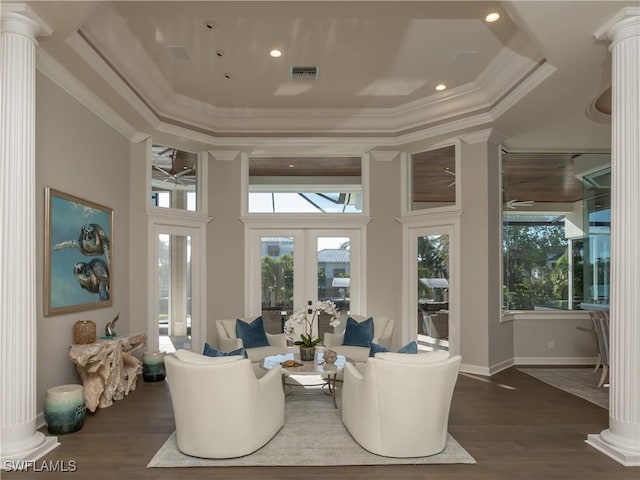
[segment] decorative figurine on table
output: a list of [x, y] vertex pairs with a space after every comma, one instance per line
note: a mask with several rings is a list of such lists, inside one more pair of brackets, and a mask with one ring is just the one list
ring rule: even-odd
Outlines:
[[337, 352], [333, 350], [329, 349], [325, 349], [323, 355], [324, 362], [328, 364], [334, 364], [337, 359]]
[[110, 337], [112, 338], [116, 336], [116, 333], [114, 328], [115, 324], [119, 317], [118, 313], [115, 318], [105, 326], [105, 336]]

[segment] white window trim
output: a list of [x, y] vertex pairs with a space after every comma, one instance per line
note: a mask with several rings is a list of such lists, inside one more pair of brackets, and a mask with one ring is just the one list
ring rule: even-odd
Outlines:
[[460, 353], [460, 217], [461, 213], [449, 213], [441, 212], [436, 214], [404, 217], [397, 219], [402, 225], [403, 234], [402, 269], [402, 303], [401, 344], [405, 344], [415, 339], [417, 332], [417, 310], [418, 300], [415, 285], [415, 276], [417, 269], [417, 236], [426, 234], [439, 233], [449, 235], [449, 351], [454, 355]]
[[157, 235], [163, 233], [192, 237], [192, 257], [191, 269], [192, 301], [192, 321], [191, 342], [192, 346], [199, 348], [207, 338], [207, 309], [206, 238], [206, 226], [208, 221], [199, 221], [184, 219], [178, 224], [173, 222], [167, 223], [165, 217], [149, 216], [148, 235], [150, 247], [148, 251], [148, 309], [150, 313], [147, 326], [147, 341], [149, 349], [158, 350], [158, 341], [159, 329], [158, 325], [159, 305], [157, 282], [158, 274], [158, 248]]
[[[272, 218], [268, 225], [257, 225], [250, 223], [245, 223], [245, 247], [244, 251], [245, 265], [245, 317], [254, 316], [260, 314], [260, 303], [261, 279], [260, 275], [256, 275], [254, 266], [260, 263], [261, 255], [258, 246], [258, 239], [263, 236], [282, 236], [282, 230], [291, 229], [291, 234], [287, 233], [300, 243], [306, 240], [304, 232], [309, 231], [328, 236], [344, 236], [344, 230], [351, 230], [357, 233], [355, 240], [359, 253], [358, 258], [353, 258], [350, 268], [352, 272], [358, 272], [353, 276], [359, 280], [351, 286], [352, 296], [351, 310], [355, 312], [366, 312], [367, 301], [366, 250], [366, 225], [341, 226], [329, 225], [323, 223], [314, 225], [310, 223], [302, 224], [278, 223], [278, 219]], [[303, 298], [303, 292], [295, 288], [294, 293], [294, 298]], [[310, 246], [306, 245], [306, 250], [310, 252]]]
[[[249, 155], [243, 152], [240, 154], [241, 166], [241, 204], [242, 220], [246, 222], [254, 218], [299, 218], [303, 220], [310, 221], [315, 218], [323, 217], [327, 219], [335, 225], [338, 223], [342, 226], [343, 221], [348, 223], [359, 221], [363, 224], [369, 221], [369, 211], [370, 199], [369, 180], [371, 155], [368, 153], [361, 155], [361, 184], [363, 200], [362, 201], [362, 213], [356, 213], [333, 214], [325, 213], [304, 214], [288, 213], [248, 213], [248, 206], [249, 182]], [[288, 155], [279, 155], [279, 157], [285, 158], [294, 156]], [[347, 217], [351, 220], [337, 220], [343, 217]], [[298, 155], [294, 158], [300, 158], [303, 156]], [[251, 155], [254, 157], [260, 157], [260, 155]]]
[[[400, 156], [401, 164], [401, 193], [402, 197], [401, 208], [401, 212], [402, 218], [414, 216], [418, 216], [422, 217], [426, 215], [439, 214], [444, 213], [453, 214], [461, 211], [462, 201], [462, 193], [461, 144], [461, 140], [458, 139], [440, 144], [427, 149], [413, 152], [401, 152]], [[429, 208], [417, 210], [412, 210], [412, 177], [411, 154], [434, 150], [452, 145], [455, 146], [455, 167], [456, 195], [455, 204], [450, 206]]]
[[151, 174], [153, 140], [149, 137], [146, 141], [146, 177], [145, 210], [147, 217], [148, 270], [147, 275], [147, 311], [149, 315], [147, 323], [147, 341], [149, 350], [157, 350], [159, 331], [158, 323], [159, 307], [157, 283], [158, 255], [157, 234], [161, 232], [179, 235], [192, 235], [192, 319], [198, 319], [192, 323], [192, 346], [198, 347], [207, 339], [207, 277], [206, 273], [207, 225], [213, 218], [207, 217], [208, 199], [207, 183], [208, 173], [208, 152], [198, 153], [197, 200], [196, 211], [151, 206], [150, 197], [152, 189]]
[[[197, 174], [196, 201], [196, 211], [191, 211], [182, 209], [159, 207], [151, 205], [150, 198], [152, 191], [152, 164], [153, 158], [152, 151], [153, 139], [149, 138], [145, 140], [146, 144], [146, 160], [145, 181], [146, 187], [145, 206], [145, 210], [147, 214], [182, 217], [206, 218], [208, 201], [207, 181], [208, 175], [208, 153], [204, 151], [198, 153], [197, 165], [196, 170]], [[167, 145], [168, 147], [177, 148], [171, 145]]]

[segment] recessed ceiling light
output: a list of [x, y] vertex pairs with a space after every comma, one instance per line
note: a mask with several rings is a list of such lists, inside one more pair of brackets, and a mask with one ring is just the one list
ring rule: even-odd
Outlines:
[[438, 84], [435, 88], [435, 90], [440, 91], [445, 90], [447, 88], [445, 84]]
[[500, 14], [496, 12], [491, 12], [485, 17], [485, 21], [488, 23], [492, 23], [495, 22], [500, 19]]
[[280, 50], [276, 49], [272, 49], [269, 53], [270, 56], [276, 58], [277, 58], [282, 56], [282, 52]]
[[288, 167], [290, 168], [294, 168], [294, 164], [289, 164]]

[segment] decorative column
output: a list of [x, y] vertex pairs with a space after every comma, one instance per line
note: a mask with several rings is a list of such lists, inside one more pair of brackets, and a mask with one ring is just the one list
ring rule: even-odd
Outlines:
[[0, 467], [5, 468], [9, 459], [35, 460], [58, 445], [56, 437], [46, 437], [36, 430], [36, 258], [35, 200], [35, 94], [36, 34], [50, 32], [25, 4], [3, 3], [0, 14], [0, 326], [0, 418], [1, 424]]
[[622, 10], [595, 33], [596, 38], [611, 40], [612, 64], [612, 209], [611, 254], [610, 359], [610, 395], [609, 428], [598, 434], [588, 435], [587, 443], [626, 466], [640, 466], [640, 294], [640, 195], [638, 191], [640, 178], [640, 8], [629, 7]]

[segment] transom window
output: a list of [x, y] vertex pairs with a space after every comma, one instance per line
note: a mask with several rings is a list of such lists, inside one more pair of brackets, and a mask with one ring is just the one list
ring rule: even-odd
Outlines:
[[151, 183], [151, 205], [157, 207], [178, 209], [192, 211], [197, 211], [197, 166], [198, 154], [166, 146], [154, 144], [152, 148]]
[[248, 213], [342, 213], [349, 214], [362, 212], [362, 190], [361, 157], [306, 157], [302, 158], [262, 157], [251, 157], [249, 161], [249, 190]]
[[457, 196], [456, 191], [457, 186], [456, 145], [450, 145], [444, 147], [418, 153], [411, 154], [411, 187], [410, 210], [415, 211], [444, 207], [450, 207], [456, 205]]

